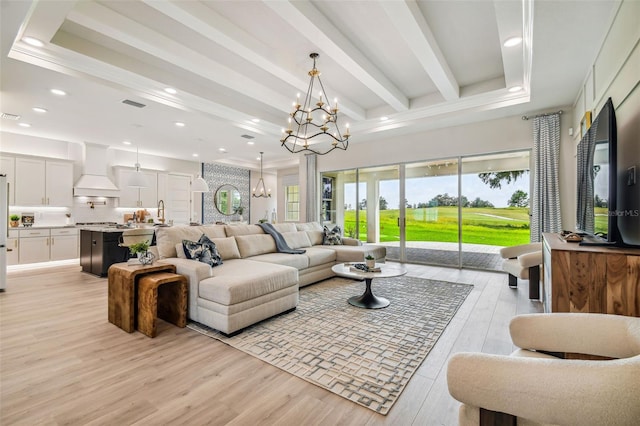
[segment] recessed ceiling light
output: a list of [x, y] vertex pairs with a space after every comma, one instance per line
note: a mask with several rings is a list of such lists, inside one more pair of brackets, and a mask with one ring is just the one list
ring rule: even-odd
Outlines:
[[52, 89], [49, 91], [53, 94], [60, 96], [65, 96], [67, 93], [65, 91], [58, 89]]
[[27, 128], [32, 126], [31, 125], [31, 124], [23, 122], [18, 123], [19, 126]]
[[32, 110], [39, 113], [46, 113], [47, 111], [47, 109], [40, 107], [33, 107]]
[[519, 45], [521, 42], [522, 44], [522, 37], [517, 36], [515, 37], [511, 37], [504, 41], [503, 45], [506, 47], [511, 47]]
[[126, 140], [122, 142], [124, 145], [131, 145], [131, 142], [130, 141], [126, 141]]
[[382, 121], [384, 121], [388, 120], [388, 117], [387, 116], [384, 116], [380, 117], [381, 122]]
[[175, 124], [174, 122], [175, 126], [180, 127], [185, 127], [185, 123], [183, 122], [175, 122]]
[[193, 157], [197, 157], [200, 155], [197, 153], [193, 153], [192, 155]]
[[259, 123], [260, 121], [260, 119], [258, 118], [253, 118], [251, 121], [255, 123]]
[[513, 86], [508, 89], [509, 92], [513, 93], [522, 91], [524, 89], [520, 86]]
[[224, 148], [219, 148], [218, 150], [221, 152], [226, 152], [226, 149]]
[[253, 145], [256, 143], [252, 141], [248, 141], [247, 144], [249, 145]]
[[170, 94], [177, 94], [177, 90], [173, 88], [169, 87], [168, 87], [164, 89], [164, 91]]
[[28, 37], [23, 37], [22, 40], [23, 41], [28, 44], [32, 46], [39, 47], [43, 47], [44, 45], [45, 44], [41, 41], [35, 38], [27, 36]]

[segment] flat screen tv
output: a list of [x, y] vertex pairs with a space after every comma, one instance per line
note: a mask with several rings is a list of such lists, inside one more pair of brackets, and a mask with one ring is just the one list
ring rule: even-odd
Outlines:
[[589, 235], [581, 244], [586, 245], [609, 245], [621, 247], [640, 247], [640, 191], [637, 173], [640, 166], [640, 108], [631, 108], [637, 98], [627, 98], [625, 119], [623, 125], [618, 129], [615, 110], [611, 98], [609, 98], [578, 146], [577, 179], [577, 229]]
[[617, 133], [615, 112], [611, 98], [609, 98], [578, 145], [577, 164], [577, 209], [576, 226], [578, 231], [585, 233], [591, 237], [583, 241], [583, 245], [615, 245], [621, 242], [618, 234], [617, 213]]

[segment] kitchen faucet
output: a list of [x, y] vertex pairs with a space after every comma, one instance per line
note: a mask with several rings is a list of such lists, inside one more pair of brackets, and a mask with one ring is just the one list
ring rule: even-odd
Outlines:
[[158, 210], [157, 215], [158, 215], [158, 219], [163, 225], [165, 222], [165, 209], [164, 202], [162, 199], [158, 201], [158, 205], [157, 208]]

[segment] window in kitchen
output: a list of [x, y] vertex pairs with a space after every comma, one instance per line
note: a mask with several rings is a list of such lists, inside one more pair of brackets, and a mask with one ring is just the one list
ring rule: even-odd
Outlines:
[[300, 204], [299, 199], [299, 185], [295, 184], [296, 185], [289, 185], [285, 186], [285, 208], [286, 210], [285, 221], [299, 221]]

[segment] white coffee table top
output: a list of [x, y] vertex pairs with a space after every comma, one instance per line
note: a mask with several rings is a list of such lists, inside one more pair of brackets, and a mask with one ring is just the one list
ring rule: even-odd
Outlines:
[[375, 266], [380, 268], [381, 272], [374, 272], [354, 271], [350, 269], [355, 262], [348, 263], [343, 263], [337, 264], [332, 267], [332, 270], [336, 275], [349, 278], [361, 279], [384, 278], [400, 276], [406, 274], [407, 271], [404, 265], [398, 264], [376, 263]]

